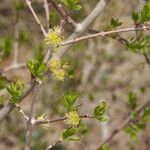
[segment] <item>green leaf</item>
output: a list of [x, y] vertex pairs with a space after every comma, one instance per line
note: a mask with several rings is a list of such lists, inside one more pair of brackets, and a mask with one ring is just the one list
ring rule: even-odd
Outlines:
[[133, 12], [132, 17], [132, 18], [136, 24], [137, 23], [140, 21], [140, 16], [137, 12]]
[[127, 133], [128, 133], [133, 141], [137, 141], [138, 139], [138, 134], [137, 136], [138, 130], [139, 129], [135, 126], [130, 126], [132, 125], [129, 126], [123, 130]]
[[82, 6], [80, 5], [75, 5], [71, 8], [74, 10], [78, 10], [82, 9]]
[[104, 122], [108, 121], [108, 119], [104, 117], [100, 117], [98, 116], [96, 117], [99, 121]]
[[10, 37], [9, 37], [2, 39], [0, 42], [0, 56], [1, 58], [5, 58], [5, 57], [9, 56], [12, 50], [12, 38]]
[[100, 121], [103, 122], [107, 121], [107, 118], [103, 117], [104, 114], [106, 110], [106, 102], [104, 101], [102, 101], [99, 106], [95, 107], [94, 112], [94, 117]]
[[28, 61], [27, 65], [31, 73], [34, 77], [37, 77], [41, 79], [43, 78], [43, 72], [46, 70], [47, 66], [46, 64], [42, 63], [43, 62], [37, 59], [29, 61]]
[[19, 102], [21, 96], [23, 92], [25, 87], [23, 82], [20, 80], [16, 81], [18, 82], [12, 83], [11, 82], [10, 86], [6, 86], [7, 91], [10, 93], [11, 97], [11, 101], [15, 103]]
[[82, 9], [82, 6], [78, 4], [79, 2], [79, 0], [61, 0], [63, 4], [69, 8], [69, 9], [74, 10], [78, 10]]
[[17, 11], [19, 11], [23, 9], [24, 7], [23, 3], [19, 0], [15, 0], [14, 3], [13, 3], [16, 10]]
[[64, 130], [63, 129], [62, 135], [62, 139], [65, 140], [69, 140], [69, 138], [77, 133], [77, 128], [69, 128]]
[[78, 96], [78, 94], [76, 93], [67, 93], [69, 94], [65, 94], [63, 98], [65, 106], [66, 106], [67, 110], [70, 110], [76, 100]]
[[136, 109], [138, 105], [138, 101], [136, 93], [130, 92], [128, 94], [128, 101], [130, 106], [132, 110], [135, 110]]
[[144, 37], [139, 40], [141, 41], [139, 41], [136, 39], [131, 39], [131, 41], [128, 41], [126, 44], [129, 49], [133, 52], [139, 52], [143, 53], [144, 48], [147, 46], [148, 42], [148, 38], [146, 37]]
[[47, 69], [47, 65], [44, 63], [42, 64], [41, 64], [37, 71], [37, 74], [41, 74], [43, 72]]
[[30, 41], [30, 39], [29, 34], [25, 31], [20, 31], [19, 34], [19, 42], [22, 43], [26, 43]]
[[122, 25], [122, 22], [119, 21], [119, 19], [116, 19], [112, 18], [111, 20], [111, 24], [113, 27], [117, 27]]
[[81, 139], [79, 137], [75, 137], [73, 138], [69, 138], [66, 140], [75, 141], [79, 141]]
[[150, 1], [148, 1], [144, 6], [141, 12], [141, 22], [148, 21], [150, 21]]
[[106, 109], [106, 102], [104, 101], [102, 101], [99, 106], [97, 106], [94, 110], [94, 115], [95, 117], [100, 116], [100, 117], [105, 113]]
[[99, 150], [110, 150], [109, 146], [107, 144], [103, 144]]
[[6, 83], [7, 83], [4, 77], [0, 75], [0, 90], [6, 87]]
[[141, 118], [144, 123], [145, 121], [145, 123], [149, 121], [150, 121], [150, 107], [149, 107], [145, 109], [143, 114]]

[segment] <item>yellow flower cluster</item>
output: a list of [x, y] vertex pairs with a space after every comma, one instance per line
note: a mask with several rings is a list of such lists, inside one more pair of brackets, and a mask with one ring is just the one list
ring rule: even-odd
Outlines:
[[67, 117], [66, 123], [72, 126], [78, 126], [80, 124], [80, 120], [81, 120], [79, 115], [77, 111], [71, 111], [66, 114], [66, 119]]
[[65, 77], [67, 65], [65, 63], [62, 67], [60, 59], [56, 57], [55, 57], [53, 58], [49, 61], [50, 70], [52, 71], [54, 77], [59, 80], [63, 81]]
[[63, 39], [62, 35], [61, 37], [61, 32], [59, 28], [57, 27], [55, 27], [49, 31], [45, 39], [46, 43], [46, 44], [54, 46], [54, 48], [58, 48], [60, 45]]
[[52, 71], [61, 69], [61, 62], [59, 58], [55, 57], [54, 57], [50, 60], [49, 64], [51, 72]]

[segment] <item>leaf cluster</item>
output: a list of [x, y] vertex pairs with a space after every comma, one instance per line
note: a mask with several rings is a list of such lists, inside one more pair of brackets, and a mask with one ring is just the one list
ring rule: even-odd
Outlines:
[[10, 85], [6, 87], [7, 91], [10, 93], [11, 97], [11, 101], [14, 103], [20, 102], [19, 101], [21, 96], [23, 92], [25, 87], [24, 83], [20, 80], [16, 81], [15, 83], [11, 83]]
[[82, 6], [78, 4], [79, 2], [79, 0], [61, 0], [62, 3], [70, 9], [73, 10], [78, 10], [82, 9]]
[[43, 72], [47, 69], [47, 65], [45, 63], [41, 63], [43, 62], [38, 60], [39, 59], [33, 59], [35, 60], [28, 61], [27, 65], [31, 73], [34, 77], [38, 77], [40, 79], [44, 78], [43, 77]]
[[106, 120], [108, 119], [103, 116], [105, 114], [106, 110], [106, 103], [107, 102], [103, 101], [96, 107], [95, 106], [94, 112], [95, 113], [93, 113], [95, 118], [102, 122], [108, 121]]

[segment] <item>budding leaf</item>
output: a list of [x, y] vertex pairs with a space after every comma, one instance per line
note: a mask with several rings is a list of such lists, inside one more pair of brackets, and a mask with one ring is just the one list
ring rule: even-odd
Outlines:
[[0, 57], [4, 58], [5, 57], [10, 55], [12, 48], [12, 38], [11, 37], [7, 37], [7, 38], [1, 40], [0, 43]]
[[106, 110], [106, 102], [104, 101], [102, 101], [99, 106], [97, 106], [94, 110], [94, 117], [100, 121], [104, 122], [107, 121], [107, 118], [103, 117], [104, 114]]
[[135, 125], [135, 127], [130, 125], [131, 126], [129, 126], [123, 130], [127, 133], [128, 133], [133, 141], [137, 141], [138, 137], [137, 133], [138, 135], [138, 129]]
[[78, 10], [82, 9], [82, 6], [78, 4], [79, 2], [79, 0], [61, 0], [63, 4], [67, 6], [69, 9], [74, 10]]
[[68, 110], [70, 110], [76, 100], [78, 96], [78, 94], [76, 93], [67, 93], [69, 94], [65, 94], [63, 98], [64, 102], [65, 105]]
[[94, 112], [94, 116], [102, 116], [105, 112], [106, 106], [106, 102], [104, 101], [100, 103], [100, 105], [95, 108]]
[[150, 1], [148, 1], [144, 6], [141, 12], [141, 20], [142, 22], [146, 21], [150, 21]]
[[140, 17], [139, 13], [135, 12], [133, 12], [132, 17], [132, 18], [136, 24], [137, 23], [140, 21]]
[[11, 100], [13, 103], [17, 103], [20, 99], [25, 87], [23, 82], [20, 80], [16, 81], [18, 82], [12, 83], [11, 82], [10, 86], [6, 86], [7, 91], [9, 92], [11, 96]]
[[103, 144], [99, 150], [110, 150], [110, 149], [107, 144]]
[[76, 134], [77, 133], [77, 129], [75, 128], [67, 128], [69, 129], [65, 129], [62, 134], [62, 139], [65, 140], [71, 140], [75, 138], [69, 138], [72, 136]]
[[15, 10], [18, 12], [22, 10], [24, 8], [24, 4], [20, 1], [19, 0], [15, 0], [14, 3]]
[[111, 24], [113, 27], [117, 27], [122, 25], [122, 22], [119, 21], [119, 19], [116, 19], [112, 18], [111, 20]]
[[138, 101], [136, 93], [130, 92], [128, 94], [128, 101], [130, 106], [132, 110], [135, 110], [136, 109], [138, 105]]
[[4, 88], [5, 88], [6, 84], [6, 81], [4, 77], [0, 75], [0, 90]]
[[43, 78], [43, 74], [42, 73], [46, 70], [47, 66], [45, 63], [43, 63], [37, 59], [29, 61], [28, 61], [27, 65], [28, 67], [31, 72], [31, 74], [35, 77], [37, 77], [41, 79]]

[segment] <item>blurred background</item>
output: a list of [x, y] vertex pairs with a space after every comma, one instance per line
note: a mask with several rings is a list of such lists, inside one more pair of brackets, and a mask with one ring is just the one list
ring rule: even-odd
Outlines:
[[[62, 99], [64, 94], [69, 91], [74, 91], [80, 93], [77, 102], [80, 105], [79, 112], [85, 114], [91, 114], [95, 106], [98, 105], [101, 100], [105, 100], [108, 106], [106, 115], [109, 120], [107, 123], [101, 123], [96, 120], [95, 121], [86, 119], [82, 121], [82, 130], [81, 141], [68, 141], [53, 148], [53, 150], [68, 150], [72, 149], [83, 150], [93, 150], [99, 145], [101, 141], [108, 137], [112, 130], [124, 121], [131, 111], [128, 105], [128, 92], [134, 92], [140, 104], [146, 100], [148, 100], [150, 96], [149, 87], [150, 89], [150, 66], [146, 64], [143, 55], [131, 52], [128, 48], [117, 40], [110, 37], [97, 38], [79, 42], [73, 45], [63, 58], [69, 65], [69, 78], [66, 78], [64, 82], [58, 81], [50, 75], [46, 76], [40, 92], [40, 98], [38, 102], [38, 106], [36, 116], [44, 114], [49, 118], [56, 118], [64, 115], [65, 110]], [[45, 47], [42, 34], [30, 11], [23, 0], [22, 7], [18, 17], [15, 8], [15, 0], [0, 0], [0, 68], [9, 79], [14, 81], [21, 79], [24, 83], [28, 83], [30, 80], [30, 73], [27, 67], [25, 67], [26, 62], [36, 57], [42, 56], [45, 52]], [[26, 129], [26, 123], [19, 113], [16, 108], [3, 122], [0, 126], [0, 150], [20, 150], [24, 148]], [[126, 27], [133, 26], [132, 13], [138, 9], [139, 5], [139, 0], [130, 1], [132, 0], [112, 0], [111, 4], [107, 7], [101, 16], [92, 24], [90, 28], [100, 31], [103, 30], [108, 30], [109, 25], [112, 18], [116, 18], [123, 22], [122, 27]], [[144, 131], [140, 132], [138, 140], [132, 141], [126, 133], [122, 131], [109, 143], [112, 150], [150, 150], [150, 125], [148, 125]], [[66, 124], [61, 122], [59, 123], [51, 124], [47, 127], [39, 126], [35, 128], [33, 133], [32, 148], [34, 150], [42, 150], [49, 144], [54, 142], [59, 139], [60, 139], [62, 130], [66, 128]], [[83, 8], [79, 11], [71, 11], [70, 14], [76, 22], [80, 22], [89, 14], [99, 0], [81, 0], [81, 4]], [[32, 0], [32, 5], [45, 28], [46, 26], [46, 18], [42, 0]], [[16, 54], [14, 49], [15, 45], [15, 39], [16, 23], [18, 27], [19, 50], [16, 62], [24, 67], [17, 69], [11, 69], [11, 65], [14, 63]], [[50, 23], [52, 27], [60, 24], [61, 17], [50, 3]], [[32, 93], [20, 103], [21, 107], [28, 115], [29, 111]], [[9, 94], [4, 89], [0, 91], [0, 107], [2, 108], [8, 101]], [[65, 25], [63, 34], [65, 39], [74, 31], [69, 25]], [[135, 33], [122, 33], [121, 36], [129, 40]]]

